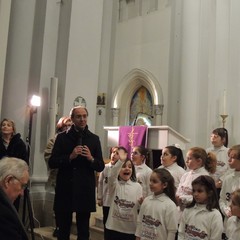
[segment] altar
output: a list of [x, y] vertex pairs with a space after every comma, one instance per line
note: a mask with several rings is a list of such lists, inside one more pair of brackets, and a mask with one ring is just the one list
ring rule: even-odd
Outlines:
[[[172, 128], [168, 126], [164, 125], [165, 126], [150, 126], [148, 127], [146, 143], [146, 147], [151, 150], [152, 154], [152, 160], [151, 167], [154, 168], [158, 167], [160, 164], [160, 158], [162, 150], [165, 146], [171, 145], [175, 145], [177, 144], [183, 151], [187, 149], [187, 145], [190, 141], [190, 139], [188, 139], [176, 131]], [[107, 132], [107, 146], [110, 147], [115, 146], [119, 146], [119, 126], [104, 126], [104, 128]]]

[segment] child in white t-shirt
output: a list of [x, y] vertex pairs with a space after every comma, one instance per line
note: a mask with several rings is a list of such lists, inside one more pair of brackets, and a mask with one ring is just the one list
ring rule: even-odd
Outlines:
[[117, 146], [113, 147], [112, 147], [110, 151], [110, 162], [106, 164], [104, 169], [100, 174], [98, 180], [98, 184], [97, 201], [99, 206], [102, 206], [103, 215], [104, 235], [104, 240], [107, 231], [106, 227], [105, 227], [109, 212], [111, 201], [111, 196], [109, 193], [109, 186], [108, 188], [109, 181], [109, 177], [111, 169], [119, 159], [119, 157], [118, 150], [122, 149], [126, 154], [127, 152], [127, 151], [124, 147], [120, 147]]
[[214, 240], [222, 240], [223, 222], [219, 207], [218, 200], [217, 192], [214, 180], [209, 176], [203, 175], [196, 178], [192, 183], [192, 187], [193, 201], [184, 209], [180, 223], [178, 231], [178, 240], [200, 239], [205, 240], [213, 239]]
[[168, 170], [170, 172], [174, 179], [176, 189], [179, 185], [179, 183], [181, 178], [186, 171], [185, 170], [186, 167], [185, 162], [183, 156], [182, 150], [180, 148], [173, 146], [167, 146], [162, 150], [161, 161], [161, 166], [158, 168], [164, 168]]
[[231, 193], [236, 190], [240, 188], [240, 145], [236, 145], [232, 147], [231, 147], [229, 151], [229, 157], [228, 164], [229, 162], [229, 167], [234, 170], [226, 176], [225, 177], [222, 184], [222, 189], [221, 189], [219, 202], [221, 211], [225, 217], [224, 222], [225, 220], [225, 224], [228, 218], [232, 215], [230, 207]]
[[176, 195], [178, 203], [179, 206], [181, 211], [185, 208], [185, 206], [192, 202], [193, 197], [192, 194], [192, 181], [201, 175], [206, 175], [213, 174], [216, 170], [216, 158], [215, 154], [211, 153], [212, 152], [206, 153], [205, 149], [198, 147], [193, 147], [188, 150], [186, 160], [186, 164], [189, 170], [181, 177], [179, 185], [177, 189]]
[[138, 218], [136, 233], [136, 240], [160, 240], [158, 239], [174, 240], [177, 230], [177, 224], [178, 224], [176, 216], [177, 212], [175, 193], [174, 179], [168, 170], [159, 168], [153, 170], [150, 179], [150, 187], [153, 194], [145, 198], [141, 206]]
[[120, 160], [116, 162], [114, 166], [111, 168], [111, 172], [109, 178], [109, 191], [112, 200], [108, 217], [106, 224], [106, 228], [108, 229], [106, 239], [109, 240], [135, 240], [135, 235], [137, 219], [138, 211], [140, 206], [139, 201], [142, 197], [142, 189], [141, 185], [137, 182], [136, 177], [135, 168], [131, 160], [127, 158], [127, 154], [122, 150], [118, 150], [119, 154]]
[[217, 160], [217, 164], [216, 171], [212, 176], [214, 178], [217, 189], [219, 194], [221, 189], [222, 183], [223, 179], [224, 181], [225, 174], [226, 176], [229, 172], [228, 158], [228, 154], [229, 148], [227, 147], [228, 145], [228, 133], [227, 129], [223, 128], [217, 128], [212, 131], [212, 133], [210, 138], [212, 145], [212, 146], [206, 149], [207, 153], [209, 152], [213, 152], [216, 156]]
[[149, 158], [149, 150], [143, 146], [135, 146], [132, 151], [131, 154], [131, 159], [134, 165], [136, 170], [136, 174], [137, 180], [141, 185], [143, 189], [143, 198], [144, 198], [151, 194], [151, 191], [149, 186], [150, 180], [150, 176], [152, 172], [152, 169], [145, 164], [148, 162]]
[[232, 216], [228, 218], [226, 226], [226, 236], [228, 240], [235, 240], [239, 239], [240, 233], [240, 189], [236, 189], [231, 195], [231, 202], [230, 207]]

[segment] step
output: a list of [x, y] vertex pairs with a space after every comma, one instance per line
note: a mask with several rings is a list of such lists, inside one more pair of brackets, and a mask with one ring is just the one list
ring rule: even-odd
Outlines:
[[[36, 239], [34, 240], [56, 240], [57, 238], [52, 236], [54, 229], [54, 228], [50, 226], [51, 227], [44, 227], [38, 228], [34, 228], [34, 231]], [[70, 240], [77, 240], [77, 236], [72, 234], [70, 236]]]
[[[35, 238], [35, 240], [56, 240], [57, 238], [52, 236], [54, 229], [55, 228], [51, 227], [52, 226], [48, 227], [34, 228]], [[90, 236], [91, 236], [90, 240], [103, 240], [103, 229], [95, 226], [90, 226]], [[71, 234], [70, 236], [70, 240], [77, 240], [77, 236], [75, 234]], [[31, 238], [32, 237], [28, 238], [31, 239]]]

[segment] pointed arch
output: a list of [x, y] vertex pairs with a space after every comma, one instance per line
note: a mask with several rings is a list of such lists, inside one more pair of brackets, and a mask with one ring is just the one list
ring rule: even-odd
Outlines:
[[117, 89], [113, 96], [112, 103], [112, 109], [120, 109], [120, 113], [119, 118], [121, 124], [126, 124], [128, 119], [125, 117], [129, 115], [129, 108], [132, 97], [136, 90], [142, 86], [146, 87], [150, 93], [152, 97], [153, 101], [153, 105], [163, 105], [163, 96], [162, 89], [157, 79], [148, 71], [144, 69], [140, 69], [136, 68], [134, 69], [133, 69], [123, 77], [121, 83]]

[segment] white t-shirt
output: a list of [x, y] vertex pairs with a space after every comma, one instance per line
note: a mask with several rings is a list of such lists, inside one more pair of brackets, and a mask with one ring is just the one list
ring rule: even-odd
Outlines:
[[239, 218], [235, 216], [231, 216], [227, 221], [226, 228], [226, 235], [228, 238], [228, 240], [236, 240], [240, 239], [240, 220]]
[[210, 211], [206, 209], [206, 205], [202, 205], [196, 204], [194, 207], [190, 208], [185, 208], [183, 212], [178, 231], [178, 240], [220, 240], [222, 239], [223, 225], [222, 216], [219, 210], [215, 209], [211, 211]]
[[227, 148], [224, 146], [218, 147], [220, 148], [216, 148], [213, 146], [206, 149], [207, 154], [208, 153], [211, 152], [215, 154], [217, 159], [217, 164], [216, 171], [215, 173], [211, 175], [216, 181], [220, 179], [223, 181], [224, 177], [229, 171], [229, 166], [228, 161], [229, 157], [228, 156], [228, 152], [229, 148]]
[[148, 196], [152, 193], [149, 186], [150, 184], [150, 177], [152, 173], [152, 169], [148, 167], [144, 162], [143, 164], [139, 165], [135, 165], [136, 175], [138, 183], [142, 186], [143, 190], [143, 197], [147, 197]]
[[221, 189], [219, 202], [222, 213], [226, 216], [226, 212], [229, 211], [230, 201], [231, 197], [231, 193], [237, 189], [240, 188], [240, 171], [233, 171], [232, 173], [228, 174], [225, 178], [222, 183], [222, 187]]
[[138, 182], [134, 182], [130, 180], [126, 181], [118, 180], [118, 176], [123, 164], [120, 160], [111, 168], [111, 173], [109, 177], [109, 191], [112, 200], [108, 217], [106, 224], [106, 228], [112, 230], [124, 233], [131, 234], [135, 234], [136, 228], [138, 211], [140, 206], [138, 201], [142, 196], [142, 187]]
[[102, 199], [103, 203], [103, 206], [109, 207], [111, 203], [111, 197], [109, 193], [108, 185], [109, 181], [109, 176], [111, 169], [113, 165], [109, 162], [110, 163], [105, 164], [105, 166], [104, 170], [100, 173], [98, 181], [98, 188], [97, 197], [98, 199]]
[[173, 163], [173, 164], [167, 167], [162, 166], [164, 165], [159, 166], [159, 168], [164, 168], [170, 172], [174, 179], [175, 183], [175, 187], [178, 188], [180, 181], [181, 177], [185, 174], [186, 171], [176, 163]]
[[179, 185], [177, 189], [176, 195], [179, 196], [182, 201], [183, 204], [187, 204], [191, 202], [192, 202], [193, 197], [192, 196], [192, 181], [196, 179], [198, 177], [202, 175], [208, 175], [209, 177], [209, 172], [203, 167], [202, 167], [195, 170], [190, 170], [188, 171], [181, 177]]
[[178, 225], [176, 216], [177, 212], [177, 208], [174, 202], [164, 193], [157, 196], [153, 195], [146, 197], [141, 206], [138, 218], [137, 227], [135, 235], [141, 238], [141, 240], [157, 240], [161, 239], [168, 240], [175, 240], [175, 235], [177, 231], [177, 225]]

